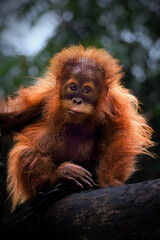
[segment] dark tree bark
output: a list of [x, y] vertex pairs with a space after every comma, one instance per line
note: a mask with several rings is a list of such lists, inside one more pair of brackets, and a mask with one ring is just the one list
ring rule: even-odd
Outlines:
[[43, 230], [49, 238], [55, 240], [59, 239], [80, 240], [101, 240], [108, 239], [112, 240], [123, 239], [151, 239], [160, 237], [160, 180], [152, 180], [152, 181], [116, 187], [105, 188], [105, 189], [92, 190], [84, 192], [71, 194], [54, 204], [50, 206], [43, 217], [42, 226]]

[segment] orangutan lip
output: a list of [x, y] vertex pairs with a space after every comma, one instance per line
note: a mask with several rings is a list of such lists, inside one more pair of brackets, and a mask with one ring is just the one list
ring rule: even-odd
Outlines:
[[72, 114], [82, 114], [82, 112], [73, 111], [69, 109], [67, 109], [68, 112]]

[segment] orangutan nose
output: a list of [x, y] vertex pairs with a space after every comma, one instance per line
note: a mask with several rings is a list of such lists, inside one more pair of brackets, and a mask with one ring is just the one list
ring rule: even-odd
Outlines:
[[80, 98], [76, 97], [72, 99], [73, 103], [79, 105], [84, 101]]

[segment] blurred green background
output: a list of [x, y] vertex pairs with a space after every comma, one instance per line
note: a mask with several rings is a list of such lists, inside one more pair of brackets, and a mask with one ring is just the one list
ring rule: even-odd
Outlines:
[[[51, 56], [58, 51], [67, 46], [80, 43], [85, 46], [94, 46], [100, 48], [104, 48], [113, 56], [119, 59], [124, 68], [125, 74], [123, 81], [124, 85], [131, 90], [143, 104], [142, 106], [143, 112], [155, 132], [153, 138], [158, 144], [160, 139], [160, 0], [66, 0], [40, 0], [36, 1], [30, 0], [0, 0], [0, 96], [3, 97], [10, 93], [16, 91], [20, 85], [29, 85], [34, 81], [26, 76], [39, 77], [43, 77], [46, 67]], [[139, 165], [139, 171], [133, 175], [129, 182], [135, 182], [157, 178], [160, 178], [160, 161], [159, 157], [155, 160], [143, 156]], [[1, 146], [1, 155], [2, 157], [0, 161], [1, 181], [0, 195], [2, 200], [0, 202], [2, 207], [6, 198], [6, 157], [10, 144], [7, 139], [3, 139]], [[153, 149], [159, 156], [159, 144]]]

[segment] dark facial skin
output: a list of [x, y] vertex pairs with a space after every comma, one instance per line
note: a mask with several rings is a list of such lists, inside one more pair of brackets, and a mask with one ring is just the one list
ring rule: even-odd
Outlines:
[[[96, 106], [98, 102], [99, 96], [101, 92], [103, 80], [104, 78], [104, 72], [102, 68], [99, 64], [94, 61], [93, 61], [83, 58], [76, 62], [73, 60], [71, 60], [65, 64], [63, 72], [62, 81], [62, 87], [60, 93], [60, 99], [61, 99], [65, 109], [68, 102], [69, 107], [68, 108], [72, 111], [78, 113], [85, 113], [89, 112], [91, 113]], [[65, 103], [65, 100], [69, 100], [67, 101]]]

